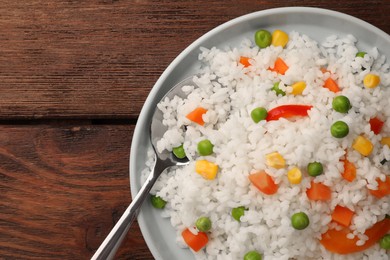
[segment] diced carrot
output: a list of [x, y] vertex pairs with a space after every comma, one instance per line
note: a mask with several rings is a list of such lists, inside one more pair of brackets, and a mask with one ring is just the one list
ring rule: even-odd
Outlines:
[[384, 122], [377, 117], [376, 117], [369, 119], [369, 122], [371, 129], [376, 135], [380, 133], [384, 124]]
[[248, 67], [251, 66], [250, 61], [249, 63], [250, 58], [242, 56], [241, 55], [239, 63], [240, 62], [244, 67]]
[[274, 66], [273, 68], [269, 68], [270, 71], [273, 71], [278, 73], [282, 75], [286, 74], [285, 73], [289, 68], [285, 62], [280, 58], [277, 58], [274, 64]]
[[337, 205], [334, 210], [331, 216], [333, 221], [337, 222], [337, 223], [346, 227], [350, 226], [354, 212], [349, 209], [349, 208], [338, 205]]
[[337, 83], [330, 77], [326, 80], [325, 81], [323, 87], [328, 89], [333, 92], [336, 93], [340, 91], [340, 89]]
[[324, 74], [327, 72], [329, 72], [326, 68], [322, 67], [324, 68], [320, 68], [320, 71]]
[[282, 105], [269, 110], [266, 119], [266, 121], [270, 121], [277, 120], [283, 117], [284, 118], [289, 118], [299, 116], [308, 116], [308, 111], [314, 106], [308, 105], [297, 105], [291, 104], [293, 105]]
[[364, 245], [360, 246], [356, 245], [356, 243], [359, 239], [356, 235], [354, 239], [350, 239], [346, 236], [353, 231], [346, 227], [340, 230], [332, 229], [329, 230], [322, 235], [320, 242], [328, 251], [339, 254], [347, 254], [359, 252], [367, 249], [378, 242], [380, 239], [390, 231], [390, 218], [386, 218], [375, 224], [364, 233], [368, 238]]
[[356, 169], [355, 165], [346, 158], [343, 160], [344, 166], [344, 170], [342, 174], [342, 176], [346, 181], [351, 182], [356, 179]]
[[331, 189], [327, 186], [321, 183], [316, 183], [313, 181], [311, 181], [311, 187], [306, 190], [307, 197], [311, 200], [313, 200], [317, 201], [317, 200], [321, 201], [325, 201], [331, 199]]
[[201, 107], [197, 107], [197, 108], [188, 114], [187, 114], [186, 118], [187, 118], [192, 121], [198, 124], [203, 126], [204, 124], [203, 118], [202, 117], [207, 111], [207, 110]]
[[262, 171], [249, 175], [249, 179], [254, 186], [262, 192], [268, 195], [271, 195], [276, 193], [278, 189], [278, 185], [274, 182], [273, 178], [264, 171]]
[[205, 246], [208, 242], [208, 237], [206, 233], [202, 232], [198, 232], [198, 234], [197, 235], [193, 234], [188, 228], [182, 232], [182, 236], [184, 240], [189, 247], [196, 252], [197, 252]]
[[386, 176], [386, 180], [385, 181], [381, 181], [378, 177], [376, 180], [378, 184], [378, 188], [377, 190], [373, 190], [369, 189], [369, 191], [371, 194], [379, 199], [385, 196], [390, 195], [390, 176]]

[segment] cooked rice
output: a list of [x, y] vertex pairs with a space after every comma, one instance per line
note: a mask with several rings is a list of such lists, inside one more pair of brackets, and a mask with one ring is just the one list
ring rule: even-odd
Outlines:
[[[158, 151], [170, 150], [183, 143], [190, 165], [172, 169], [162, 175], [151, 192], [169, 202], [161, 215], [169, 218], [176, 231], [179, 246], [187, 247], [181, 237], [182, 229], [193, 226], [199, 216], [208, 216], [213, 224], [208, 243], [204, 250], [194, 254], [196, 259], [242, 259], [247, 251], [256, 250], [262, 253], [265, 259], [390, 259], [389, 252], [376, 245], [362, 252], [349, 255], [332, 254], [321, 246], [318, 238], [330, 228], [340, 228], [331, 219], [330, 215], [337, 204], [348, 207], [356, 212], [352, 221], [350, 238], [359, 237], [358, 245], [364, 244], [367, 238], [363, 232], [390, 212], [390, 196], [378, 199], [368, 193], [367, 188], [376, 189], [377, 185], [376, 178], [384, 179], [389, 173], [389, 162], [383, 165], [379, 162], [384, 159], [390, 160], [390, 147], [380, 145], [381, 137], [390, 134], [390, 80], [389, 65], [374, 46], [363, 58], [355, 57], [357, 40], [351, 35], [343, 37], [331, 36], [321, 44], [297, 32], [290, 32], [288, 45], [284, 48], [271, 46], [260, 50], [251, 40], [244, 40], [239, 47], [200, 49], [199, 59], [203, 65], [198, 77], [193, 77], [198, 87], [188, 86], [182, 88], [189, 95], [185, 100], [178, 97], [162, 100], [158, 106], [164, 113], [164, 123], [169, 129], [158, 143]], [[320, 161], [324, 166], [324, 174], [316, 177], [314, 181], [324, 183], [332, 188], [332, 200], [325, 202], [313, 202], [308, 199], [305, 192], [313, 178], [304, 173], [301, 184], [291, 186], [286, 175], [288, 168], [295, 165], [304, 170], [311, 161]], [[313, 104], [308, 116], [291, 120], [282, 119], [275, 121], [254, 123], [250, 116], [251, 109], [261, 106], [270, 109], [282, 104]], [[265, 169], [279, 185], [278, 193], [268, 196], [258, 191], [248, 180], [248, 174]], [[211, 181], [203, 179], [194, 169], [195, 160], [202, 158], [215, 162], [219, 167], [217, 178]], [[373, 153], [368, 157], [363, 157], [351, 148], [352, 140], [362, 133], [374, 144]], [[280, 88], [291, 93], [291, 84], [303, 80], [308, 84], [302, 95], [276, 96], [275, 92], [270, 90], [275, 82], [281, 81]], [[350, 183], [342, 179], [343, 164], [340, 160], [348, 147], [348, 159], [357, 166], [357, 179]], [[305, 230], [296, 230], [291, 227], [290, 216], [299, 210], [308, 214], [311, 223]], [[353, 107], [346, 115], [332, 110], [332, 99], [339, 94], [347, 96]], [[278, 151], [286, 160], [288, 167], [277, 170], [266, 165], [265, 154]], [[341, 119], [349, 125], [350, 133], [345, 138], [339, 139], [332, 137], [329, 130], [332, 123]], [[206, 123], [203, 127], [191, 122], [184, 116], [200, 105], [209, 111], [202, 117]], [[368, 89], [362, 86], [363, 77], [370, 71], [381, 76], [381, 85], [374, 89]], [[196, 149], [198, 141], [208, 138], [214, 145], [214, 153], [209, 156], [199, 156]], [[386, 120], [381, 134], [375, 135], [370, 129], [368, 120], [377, 115]], [[266, 69], [272, 66], [277, 57], [281, 57], [290, 67], [284, 76]], [[324, 80], [329, 77], [336, 79], [342, 91], [336, 94], [322, 87]], [[240, 223], [231, 217], [231, 209], [242, 205], [248, 208]], [[251, 66], [244, 68], [238, 61], [241, 56], [252, 57]], [[319, 69], [325, 66], [329, 72], [324, 73]]]

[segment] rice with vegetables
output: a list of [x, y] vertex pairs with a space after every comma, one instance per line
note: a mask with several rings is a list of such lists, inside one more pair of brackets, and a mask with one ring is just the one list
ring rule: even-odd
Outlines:
[[172, 151], [179, 157], [186, 157], [191, 161], [187, 166], [170, 169], [160, 177], [152, 191], [154, 204], [162, 210], [162, 215], [169, 218], [176, 231], [179, 246], [190, 248], [197, 259], [389, 259], [390, 203], [390, 79], [389, 66], [376, 48], [361, 51], [356, 47], [357, 41], [352, 35], [328, 37], [325, 42], [319, 43], [297, 32], [287, 33], [277, 30], [271, 34], [262, 30], [255, 33], [255, 42], [246, 39], [237, 47], [200, 49], [199, 59], [203, 64], [200, 73], [193, 78], [197, 86], [185, 86], [182, 90], [189, 95], [184, 99], [178, 97], [162, 100], [157, 107], [164, 112], [164, 123], [168, 128], [156, 149]]

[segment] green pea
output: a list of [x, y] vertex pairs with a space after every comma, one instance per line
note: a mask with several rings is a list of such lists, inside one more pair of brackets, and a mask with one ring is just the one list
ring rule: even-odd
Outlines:
[[291, 220], [292, 227], [298, 230], [302, 230], [306, 228], [310, 223], [310, 221], [307, 215], [303, 212], [299, 212], [292, 215]]
[[240, 207], [233, 208], [231, 212], [232, 217], [239, 222], [240, 222], [240, 219], [245, 213], [246, 208], [244, 206], [240, 206]]
[[341, 121], [337, 121], [331, 126], [330, 130], [333, 137], [338, 138], [342, 138], [348, 135], [349, 131], [349, 127], [348, 126], [345, 122]]
[[278, 82], [274, 84], [271, 90], [275, 91], [276, 95], [279, 96], [277, 95], [285, 96], [286, 94], [286, 92], [285, 92], [279, 88], [279, 86], [280, 82]]
[[342, 96], [342, 95], [334, 98], [332, 102], [332, 108], [336, 111], [342, 113], [347, 113], [350, 109], [352, 107], [349, 100], [346, 96]]
[[205, 156], [209, 155], [213, 153], [213, 147], [214, 147], [212, 143], [207, 139], [200, 141], [197, 146], [198, 153], [203, 156]]
[[254, 122], [257, 123], [263, 120], [265, 120], [268, 114], [266, 109], [262, 107], [257, 107], [251, 111], [251, 117]]
[[319, 162], [312, 162], [308, 164], [307, 169], [309, 175], [313, 177], [320, 175], [323, 173], [323, 167], [321, 163]]
[[182, 143], [182, 145], [179, 146], [174, 148], [173, 149], [172, 151], [175, 156], [179, 159], [182, 159], [186, 157], [186, 154]]
[[265, 48], [271, 45], [272, 40], [272, 36], [270, 32], [266, 30], [257, 30], [255, 34], [255, 41], [256, 45], [260, 47], [261, 48]]
[[244, 256], [244, 260], [262, 260], [262, 255], [256, 251], [251, 251], [247, 252]]
[[207, 217], [202, 217], [198, 218], [195, 224], [198, 230], [202, 232], [206, 232], [210, 230], [212, 226], [211, 220]]
[[152, 206], [159, 209], [163, 209], [165, 206], [167, 202], [160, 197], [155, 195], [151, 195], [151, 202]]
[[388, 250], [390, 249], [390, 234], [388, 234], [384, 236], [380, 239], [379, 243], [381, 248]]
[[362, 52], [358, 52], [355, 57], [359, 57], [363, 58], [365, 56], [366, 52], [360, 51]]

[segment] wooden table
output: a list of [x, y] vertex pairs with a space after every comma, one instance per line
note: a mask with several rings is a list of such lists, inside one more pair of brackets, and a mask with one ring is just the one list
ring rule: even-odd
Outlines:
[[[40, 0], [10, 1], [0, 0], [0, 221], [0, 258], [37, 259], [87, 259], [93, 254], [131, 200], [129, 189], [129, 151], [134, 127], [143, 104], [154, 83], [167, 66], [186, 46], [211, 29], [231, 19], [254, 11], [298, 4], [289, 0], [261, 1], [247, 0], [243, 1], [219, 0], [202, 1], [186, 0], [179, 1], [135, 0]], [[390, 2], [386, 0], [304, 0], [301, 5], [332, 9], [358, 17], [390, 33]], [[153, 259], [135, 222], [118, 254], [118, 259]]]

